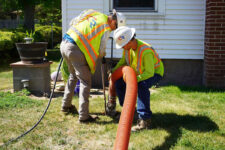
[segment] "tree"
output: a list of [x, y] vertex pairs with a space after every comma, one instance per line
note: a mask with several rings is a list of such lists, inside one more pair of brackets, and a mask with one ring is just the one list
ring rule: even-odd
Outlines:
[[18, 0], [0, 0], [0, 19], [5, 19], [9, 17], [11, 12], [17, 10], [18, 10]]
[[51, 7], [49, 8], [60, 7], [61, 5], [61, 0], [18, 0], [20, 4], [22, 7], [22, 9], [24, 13], [24, 27], [29, 30], [34, 30], [34, 20], [35, 10], [35, 6], [39, 4], [43, 4], [44, 6], [48, 8]]
[[34, 22], [35, 10], [35, 6], [39, 4], [43, 4], [44, 6], [45, 7], [60, 8], [61, 4], [61, 0], [0, 0], [0, 4], [4, 4], [0, 6], [0, 10], [7, 11], [17, 10], [22, 9], [24, 16], [24, 25], [23, 25], [26, 30], [34, 30]]
[[24, 27], [25, 29], [34, 31], [34, 21], [35, 5], [36, 5], [34, 0], [19, 0], [21, 6], [24, 13]]

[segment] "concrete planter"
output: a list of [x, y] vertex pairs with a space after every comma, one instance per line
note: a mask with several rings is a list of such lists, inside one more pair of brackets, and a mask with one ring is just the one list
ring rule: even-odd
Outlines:
[[47, 44], [49, 43], [45, 42], [35, 42], [33, 43], [16, 43], [16, 45], [20, 58], [23, 63], [32, 64], [39, 63], [43, 63], [44, 55], [45, 57], [45, 52], [47, 48]]

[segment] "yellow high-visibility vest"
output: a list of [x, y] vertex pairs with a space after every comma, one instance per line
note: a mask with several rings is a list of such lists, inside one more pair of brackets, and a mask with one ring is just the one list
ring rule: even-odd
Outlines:
[[92, 74], [94, 74], [96, 67], [96, 62], [99, 56], [99, 51], [101, 39], [104, 34], [106, 31], [110, 31], [111, 33], [111, 29], [107, 22], [108, 18], [108, 16], [102, 13], [96, 11], [92, 9], [90, 9], [80, 16], [80, 17], [76, 25], [71, 26], [67, 33], [76, 43], [77, 45], [83, 53], [84, 54], [90, 69]]
[[[132, 62], [133, 63], [135, 63], [136, 69], [136, 71], [138, 75], [142, 74], [144, 69], [142, 63], [143, 53], [146, 51], [148, 51], [153, 54], [154, 58], [154, 65], [155, 73], [156, 73], [160, 72], [158, 73], [164, 72], [164, 68], [161, 60], [159, 57], [158, 52], [157, 54], [155, 50], [154, 50], [152, 46], [140, 40], [137, 40], [139, 46], [138, 46], [137, 50], [138, 50], [137, 54], [137, 58], [132, 58], [132, 60], [137, 60], [137, 62]], [[130, 52], [131, 51], [124, 50], [124, 53], [127, 65], [131, 66], [131, 59]]]

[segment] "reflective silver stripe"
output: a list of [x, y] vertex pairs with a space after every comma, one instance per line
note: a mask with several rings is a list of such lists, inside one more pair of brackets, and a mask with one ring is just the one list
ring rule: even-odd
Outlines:
[[159, 66], [160, 66], [160, 60], [157, 65], [156, 63], [154, 66], [155, 68]]
[[95, 62], [97, 61], [97, 57], [95, 55], [93, 50], [88, 42], [85, 38], [82, 33], [79, 32], [76, 28], [72, 27], [69, 28], [74, 31], [81, 39], [87, 48], [91, 56]]
[[94, 30], [91, 34], [87, 36], [88, 41], [89, 40], [95, 36], [102, 30], [105, 28], [109, 27], [109, 25], [107, 24], [102, 24], [102, 25]]
[[141, 54], [144, 49], [149, 48], [151, 48], [149, 46], [145, 45], [141, 47], [138, 55], [138, 61], [137, 68], [136, 69], [139, 74], [140, 74], [139, 70], [141, 66], [140, 62], [141, 64], [140, 60]]
[[89, 15], [97, 11], [94, 10], [89, 10], [87, 11], [80, 15], [82, 16], [80, 17], [78, 22], [83, 21], [84, 18], [88, 16], [86, 15]]
[[160, 60], [160, 58], [153, 47], [150, 48], [155, 52], [153, 53], [157, 54], [154, 56], [158, 57], [156, 58]]
[[127, 65], [130, 66], [129, 59], [129, 53], [128, 55], [129, 51], [125, 50], [125, 57]]
[[[140, 75], [140, 71], [139, 70], [141, 66], [140, 62], [141, 64], [140, 59], [142, 51], [144, 51], [144, 49], [149, 48], [151, 50], [153, 50], [154, 56], [158, 57], [157, 58], [157, 61], [160, 60], [160, 59], [158, 55], [155, 51], [153, 47], [150, 47], [146, 45], [142, 47], [141, 46], [138, 56], [138, 62], [137, 67], [137, 71]], [[158, 63], [154, 64], [154, 68], [158, 67], [160, 65], [160, 61]]]
[[160, 58], [153, 47], [150, 48], [154, 51], [156, 58], [157, 56], [157, 61], [160, 60], [158, 63], [154, 65], [155, 68], [159, 66], [160, 66], [160, 61], [161, 61]]

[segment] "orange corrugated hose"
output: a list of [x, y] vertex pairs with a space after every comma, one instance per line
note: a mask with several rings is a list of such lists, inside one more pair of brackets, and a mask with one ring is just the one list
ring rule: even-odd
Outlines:
[[115, 81], [122, 77], [126, 83], [126, 90], [124, 102], [122, 110], [118, 127], [117, 132], [116, 139], [114, 145], [114, 150], [127, 150], [128, 148], [129, 141], [131, 129], [131, 127], [133, 120], [135, 107], [136, 103], [137, 95], [137, 80], [135, 71], [130, 67], [128, 66], [124, 66], [119, 68], [112, 74], [110, 81], [109, 92], [109, 96], [116, 96], [115, 87]]

